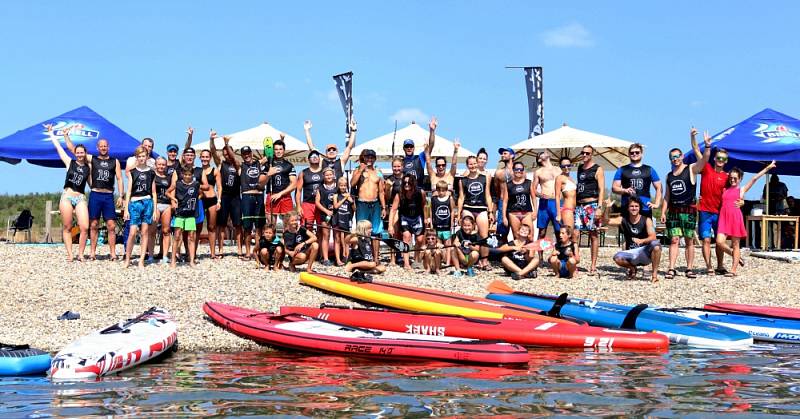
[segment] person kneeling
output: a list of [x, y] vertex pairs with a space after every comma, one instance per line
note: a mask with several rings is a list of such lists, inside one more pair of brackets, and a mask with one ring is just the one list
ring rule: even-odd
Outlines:
[[572, 227], [567, 225], [562, 225], [559, 235], [559, 241], [556, 245], [554, 251], [550, 256], [548, 261], [556, 276], [560, 278], [572, 278], [579, 262], [579, 256], [575, 249], [575, 245], [572, 241]]
[[425, 242], [422, 259], [424, 267], [430, 274], [439, 274], [444, 256], [443, 244], [439, 242], [438, 238], [437, 231], [433, 230], [427, 230], [425, 234]]
[[313, 264], [316, 258], [319, 248], [317, 241], [316, 235], [300, 225], [300, 217], [297, 212], [291, 211], [285, 217], [284, 224], [286, 228], [283, 235], [283, 244], [286, 254], [289, 258], [289, 269], [292, 273], [296, 271], [296, 266], [307, 262], [307, 272], [313, 272]]
[[[642, 216], [640, 212], [642, 204], [638, 197], [632, 197], [628, 202], [628, 218], [616, 217], [607, 220], [606, 225], [614, 225], [619, 226], [623, 233], [626, 250], [621, 251], [614, 255], [613, 260], [618, 266], [626, 268], [628, 272], [626, 279], [633, 279], [636, 275], [638, 267], [652, 264], [652, 282], [658, 282], [658, 269], [661, 253], [661, 244], [657, 238], [654, 226], [651, 218]], [[611, 206], [614, 201], [607, 201], [607, 207]], [[608, 217], [608, 211], [604, 211], [604, 217]]]
[[270, 270], [273, 269], [277, 271], [283, 268], [284, 247], [280, 240], [276, 237], [275, 227], [271, 224], [264, 227], [263, 232], [256, 245], [257, 265], [257, 269], [263, 265], [264, 269]]
[[461, 220], [461, 229], [454, 234], [453, 245], [453, 263], [455, 269], [453, 273], [457, 277], [461, 276], [460, 267], [465, 267], [468, 276], [476, 276], [473, 268], [480, 256], [480, 245], [476, 243], [480, 240], [476, 229], [475, 220], [471, 215], [465, 215]]
[[345, 266], [345, 272], [349, 272], [383, 273], [387, 268], [374, 259], [372, 239], [370, 235], [372, 232], [372, 223], [368, 220], [361, 220], [356, 225], [355, 232], [348, 235], [345, 239], [350, 248], [349, 259]]
[[501, 262], [506, 272], [512, 279], [517, 280], [524, 278], [536, 278], [538, 275], [537, 269], [540, 261], [538, 254], [530, 245], [530, 227], [526, 224], [521, 224], [518, 230], [518, 236], [512, 241], [498, 248], [498, 251], [506, 254], [501, 258]]

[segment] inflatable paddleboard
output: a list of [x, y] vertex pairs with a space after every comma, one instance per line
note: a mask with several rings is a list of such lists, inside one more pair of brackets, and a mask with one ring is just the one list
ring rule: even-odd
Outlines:
[[31, 348], [27, 345], [13, 345], [0, 343], [0, 376], [17, 376], [26, 375], [43, 374], [47, 372], [50, 366], [51, 359], [50, 354], [39, 349]]
[[657, 311], [672, 313], [691, 318], [705, 321], [746, 332], [752, 336], [754, 340], [782, 343], [800, 344], [800, 320], [779, 318], [740, 313], [733, 313], [685, 308], [676, 309], [658, 309]]
[[385, 360], [418, 359], [487, 364], [527, 364], [530, 358], [527, 350], [519, 345], [469, 339], [405, 333], [355, 327], [296, 314], [280, 315], [207, 301], [202, 308], [214, 322], [233, 333], [257, 342], [304, 352], [327, 353], [348, 356], [379, 358]]
[[667, 350], [669, 345], [668, 338], [662, 334], [599, 328], [582, 325], [575, 325], [536, 320], [508, 319], [480, 319], [449, 315], [436, 315], [374, 308], [366, 309], [323, 305], [319, 308], [311, 307], [287, 306], [280, 308], [280, 315], [300, 314], [315, 318], [358, 327], [375, 328], [411, 334], [419, 334], [433, 336], [446, 336], [490, 340], [499, 340], [527, 346], [532, 346], [605, 350]]
[[372, 281], [367, 283], [352, 281], [345, 277], [316, 273], [301, 272], [299, 277], [301, 283], [333, 293], [387, 307], [405, 310], [437, 314], [459, 315], [469, 317], [502, 319], [503, 318], [523, 318], [556, 323], [576, 324], [564, 319], [549, 317], [534, 309], [527, 307], [501, 303], [478, 297], [430, 289], [413, 287], [400, 284]]
[[741, 304], [719, 302], [717, 303], [707, 304], [703, 307], [708, 310], [754, 314], [756, 315], [785, 318], [796, 320], [800, 320], [800, 308], [781, 307], [773, 306], [765, 306]]
[[166, 310], [154, 307], [134, 318], [119, 323], [81, 338], [62, 349], [53, 359], [50, 369], [51, 378], [55, 380], [71, 380], [94, 379], [101, 376], [122, 371], [152, 359], [173, 348], [177, 341], [177, 325]]
[[[675, 314], [657, 311], [644, 305], [631, 306], [573, 298], [568, 298], [560, 309], [560, 314], [585, 321], [594, 326], [651, 331], [655, 331], [666, 335], [672, 344], [683, 344], [695, 347], [727, 350], [748, 348], [754, 341], [748, 333], [728, 327]], [[522, 305], [541, 310], [550, 310], [558, 297], [552, 296], [531, 294], [513, 291], [499, 280], [489, 286], [491, 291], [504, 293], [491, 293], [486, 297], [492, 300]]]

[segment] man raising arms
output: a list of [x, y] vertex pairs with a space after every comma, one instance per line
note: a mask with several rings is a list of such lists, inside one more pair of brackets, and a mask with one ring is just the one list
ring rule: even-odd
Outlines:
[[[321, 162], [323, 170], [330, 167], [334, 169], [334, 173], [337, 180], [345, 175], [344, 164], [349, 160], [352, 149], [355, 145], [357, 125], [354, 119], [350, 121], [350, 135], [347, 143], [341, 158], [337, 157], [338, 147], [332, 143], [327, 145], [324, 151], [324, 156]], [[304, 128], [307, 144], [310, 151], [315, 150], [310, 131], [313, 125], [310, 120], [306, 120], [304, 124]]]

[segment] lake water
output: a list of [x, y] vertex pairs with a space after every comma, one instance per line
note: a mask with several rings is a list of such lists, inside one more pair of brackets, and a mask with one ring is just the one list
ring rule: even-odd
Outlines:
[[516, 369], [440, 363], [405, 363], [388, 365], [370, 361], [329, 356], [293, 355], [283, 352], [202, 353], [198, 354], [178, 352], [167, 359], [94, 382], [54, 384], [45, 378], [0, 378], [0, 418], [97, 415], [168, 416], [209, 415], [252, 415], [394, 417], [505, 415], [518, 416], [547, 415], [704, 416], [722, 412], [742, 412], [758, 416], [764, 414], [800, 415], [800, 347], [778, 345], [742, 352], [725, 352], [678, 349], [665, 354], [645, 353], [606, 353], [533, 350], [529, 367]]

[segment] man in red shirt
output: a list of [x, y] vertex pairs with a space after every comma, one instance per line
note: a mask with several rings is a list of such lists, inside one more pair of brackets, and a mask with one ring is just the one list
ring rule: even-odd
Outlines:
[[[701, 173], [701, 179], [700, 198], [697, 207], [699, 216], [698, 228], [699, 238], [703, 241], [702, 246], [703, 257], [706, 264], [708, 275], [718, 274], [723, 275], [727, 272], [723, 265], [724, 253], [720, 247], [715, 248], [716, 252], [717, 268], [713, 270], [711, 258], [711, 243], [715, 240], [718, 218], [721, 205], [722, 194], [728, 178], [728, 173], [724, 171], [724, 167], [728, 160], [728, 153], [723, 149], [718, 149], [712, 165], [711, 163], [706, 163]], [[699, 161], [702, 157], [702, 153], [698, 146], [696, 138], [696, 129], [691, 130], [691, 142], [694, 153]]]

